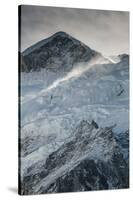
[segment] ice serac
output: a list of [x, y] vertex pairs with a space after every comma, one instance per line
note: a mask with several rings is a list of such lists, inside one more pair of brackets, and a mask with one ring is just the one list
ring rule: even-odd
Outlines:
[[21, 188], [22, 194], [37, 194], [46, 193], [67, 192], [97, 190], [101, 189], [125, 188], [129, 188], [128, 177], [128, 165], [125, 160], [120, 150], [119, 145], [116, 139], [112, 130], [114, 126], [110, 127], [100, 128], [96, 122], [92, 121], [91, 123], [86, 120], [82, 120], [80, 123], [73, 131], [72, 137], [69, 138], [59, 149], [52, 153], [47, 157], [46, 162], [39, 162], [31, 166], [24, 175]]
[[43, 68], [54, 71], [62, 70], [63, 71], [69, 71], [72, 69], [73, 65], [82, 62], [86, 62], [88, 61], [93, 57], [101, 54], [93, 50], [83, 43], [64, 32], [58, 32], [53, 35], [52, 36], [37, 43], [32, 46], [24, 51], [22, 54], [21, 70], [22, 72], [39, 71]]

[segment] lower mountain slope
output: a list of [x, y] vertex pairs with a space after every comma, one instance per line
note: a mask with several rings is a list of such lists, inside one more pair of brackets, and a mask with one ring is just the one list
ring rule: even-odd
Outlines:
[[[73, 131], [72, 136], [58, 149], [47, 157], [46, 162], [39, 162], [33, 165], [28, 168], [24, 175], [22, 182], [22, 189], [21, 187], [22, 194], [34, 194], [49, 193], [79, 191], [84, 191], [104, 189], [112, 189], [127, 188], [129, 187], [128, 176], [128, 165], [122, 153], [121, 153], [119, 145], [114, 135], [113, 130], [114, 126], [110, 127], [100, 128], [95, 121], [89, 122], [83, 119], [78, 126]], [[128, 146], [126, 150], [128, 151]]]

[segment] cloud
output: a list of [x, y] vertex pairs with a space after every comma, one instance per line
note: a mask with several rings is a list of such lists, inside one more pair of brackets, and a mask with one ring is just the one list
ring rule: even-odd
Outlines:
[[22, 50], [23, 50], [42, 39], [46, 38], [58, 31], [64, 31], [75, 37], [83, 42], [92, 48], [105, 54], [106, 55], [118, 54], [123, 53], [129, 53], [129, 12], [115, 11], [91, 10], [85, 9], [63, 8], [53, 7], [31, 6], [22, 5], [21, 23], [22, 29], [21, 36], [21, 40]]

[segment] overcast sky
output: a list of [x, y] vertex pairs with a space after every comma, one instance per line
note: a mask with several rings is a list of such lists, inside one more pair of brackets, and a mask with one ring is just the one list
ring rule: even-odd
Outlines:
[[21, 34], [21, 43], [22, 51], [30, 46], [35, 43], [50, 36], [56, 32], [60, 31], [64, 31], [83, 42], [90, 47], [106, 55], [114, 55], [122, 53], [129, 53], [129, 12], [113, 11], [91, 10], [84, 9], [64, 8], [51, 7], [31, 6], [22, 6], [21, 19], [21, 27], [22, 25]]

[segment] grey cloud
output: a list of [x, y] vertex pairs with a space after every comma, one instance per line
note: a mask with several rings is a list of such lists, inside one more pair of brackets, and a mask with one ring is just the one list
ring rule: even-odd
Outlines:
[[22, 50], [23, 50], [42, 39], [46, 38], [58, 31], [64, 31], [70, 34], [83, 42], [92, 48], [97, 50], [103, 53], [108, 55], [124, 53], [129, 53], [129, 12], [115, 11], [92, 10], [84, 9], [64, 8], [50, 7], [32, 6], [28, 6], [24, 5], [22, 7], [21, 24], [22, 28], [21, 37]]

